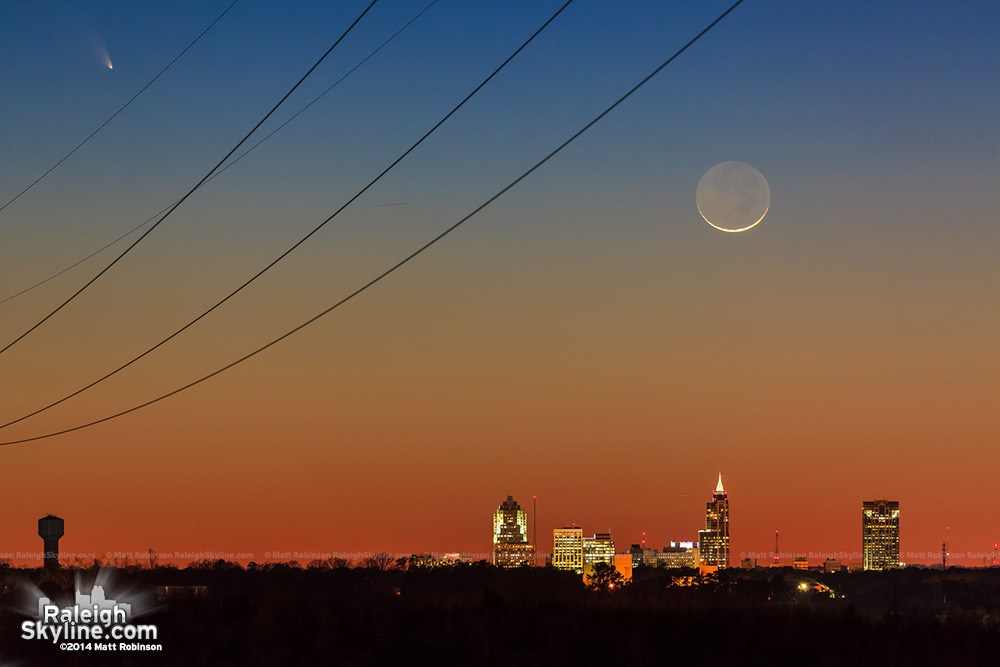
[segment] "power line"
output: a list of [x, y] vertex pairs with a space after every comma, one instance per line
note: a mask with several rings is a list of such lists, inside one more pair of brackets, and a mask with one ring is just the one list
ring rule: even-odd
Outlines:
[[220, 20], [236, 5], [239, 0], [235, 0], [191, 42], [131, 98], [120, 108], [100, 125], [73, 149], [8, 201], [0, 208], [1, 212], [41, 181], [87, 143], [146, 90], [196, 43]]
[[[439, 1], [433, 0], [424, 8], [347, 72], [311, 101], [260, 140], [215, 173], [205, 183], [210, 182], [241, 160], [330, 92], [397, 37], [435, 4]], [[76, 267], [111, 247], [147, 225], [169, 209], [170, 204], [152, 216], [105, 245], [57, 272], [23, 289], [0, 300], [0, 305], [14, 299], [44, 284]]]
[[93, 421], [50, 433], [22, 439], [0, 442], [0, 446], [4, 446], [41, 440], [91, 427], [143, 409], [200, 384], [250, 359], [300, 331], [363, 293], [439, 242], [517, 185], [577, 139], [647, 83], [733, 11], [744, 0], [738, 0], [704, 29], [588, 123], [527, 170], [469, 213], [387, 269], [329, 307], [282, 335], [228, 364], [200, 378], [160, 396], [125, 410]]
[[168, 206], [146, 220], [93, 252], [43, 279], [27, 287], [0, 300], [0, 304], [10, 301], [60, 276], [108, 249], [150, 223], [169, 208]]
[[329, 216], [275, 259], [238, 287], [194, 319], [153, 346], [119, 367], [87, 385], [60, 399], [19, 418], [0, 425], [0, 429], [13, 425], [47, 410], [74, 397], [111, 377], [159, 348], [207, 316], [252, 283], [294, 251], [325, 226], [373, 186], [429, 137], [460, 109], [501, 71], [575, 0], [567, 0], [562, 6], [539, 28], [467, 95], [412, 145]]
[[323, 61], [379, 0], [373, 0], [370, 4], [334, 43], [281, 99], [202, 179], [182, 197], [169, 208], [166, 213], [111, 262], [61, 304], [35, 324], [1, 349], [0, 354], [5, 352], [40, 326], [72, 301], [108, 271], [149, 235], [154, 230], [213, 174], [260, 127]]

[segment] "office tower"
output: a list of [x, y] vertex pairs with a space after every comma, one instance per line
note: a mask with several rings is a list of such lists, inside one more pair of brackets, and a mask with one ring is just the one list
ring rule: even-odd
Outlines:
[[720, 471], [717, 486], [712, 496], [712, 500], [706, 504], [706, 529], [699, 532], [699, 547], [701, 560], [704, 565], [725, 568], [729, 566], [730, 539], [729, 524], [729, 506], [727, 493], [723, 485]]
[[665, 546], [659, 554], [654, 551], [653, 555], [658, 566], [668, 568], [699, 568], [699, 549], [694, 547], [694, 543], [689, 541], [683, 541], [681, 542], [671, 542], [669, 546]]
[[564, 527], [553, 530], [553, 542], [554, 540], [552, 564], [555, 569], [571, 570], [583, 574], [583, 533], [582, 528], [574, 527]]
[[863, 501], [862, 526], [863, 569], [868, 570], [882, 570], [900, 567], [899, 557], [900, 553], [899, 506], [898, 501], [881, 500]]
[[518, 567], [522, 565], [531, 565], [534, 560], [534, 547], [526, 540], [527, 530], [527, 514], [509, 494], [506, 500], [500, 504], [494, 515], [493, 545], [493, 561], [495, 566], [507, 568]]
[[64, 520], [53, 515], [48, 515], [38, 520], [38, 534], [43, 540], [43, 559], [44, 567], [48, 569], [59, 567], [59, 556], [58, 541], [64, 534]]
[[638, 544], [633, 544], [629, 551], [634, 569], [645, 567], [681, 568], [698, 568], [700, 564], [699, 555], [699, 550], [693, 541], [683, 541], [679, 542], [671, 541], [669, 546], [665, 546], [661, 551]]
[[610, 564], [614, 564], [615, 548], [610, 533], [598, 533], [591, 537], [583, 537], [582, 547], [584, 567], [591, 566], [600, 562], [604, 562]]

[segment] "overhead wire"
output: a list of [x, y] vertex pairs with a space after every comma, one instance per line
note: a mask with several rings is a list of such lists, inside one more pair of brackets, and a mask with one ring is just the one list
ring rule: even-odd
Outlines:
[[329, 223], [378, 182], [436, 131], [457, 112], [498, 74], [563, 12], [575, 0], [567, 0], [553, 15], [456, 105], [398, 157], [331, 214], [271, 262], [223, 298], [182, 327], [132, 359], [87, 385], [60, 399], [21, 417], [0, 425], [0, 429], [16, 424], [58, 405], [86, 391], [135, 363], [162, 346], [207, 316], [255, 281], [289, 255]]
[[309, 76], [342, 41], [379, 0], [373, 0], [347, 29], [279, 101], [201, 180], [176, 202], [152, 225], [138, 238], [98, 273], [52, 311], [20, 335], [0, 349], [1, 355], [46, 322], [88, 288], [123, 258], [163, 222], [175, 210], [217, 171], [284, 102]]
[[95, 129], [75, 147], [22, 190], [0, 207], [1, 212], [40, 182], [86, 144], [117, 116], [122, 112], [168, 70], [178, 60], [190, 49], [220, 20], [240, 1], [233, 0], [233, 2], [159, 72], [122, 106]]
[[[397, 37], [434, 5], [439, 1], [433, 0], [400, 28], [343, 75], [312, 100], [249, 148], [213, 174], [204, 184], [207, 184], [226, 171], [290, 123], [335, 88]], [[165, 207], [155, 214], [144, 221], [93, 252], [43, 279], [23, 289], [0, 300], [0, 304], [10, 301], [62, 275], [113, 246], [144, 227], [163, 214], [170, 208], [172, 204]]]
[[516, 186], [585, 133], [645, 85], [677, 58], [712, 29], [744, 1], [737, 0], [733, 4], [701, 31], [651, 72], [576, 132], [524, 172], [466, 215], [382, 272], [330, 306], [278, 337], [214, 371], [167, 393], [111, 415], [72, 427], [36, 436], [0, 442], [0, 446], [5, 446], [41, 440], [81, 430], [136, 412], [194, 387], [243, 363], [293, 335], [360, 295], [401, 268], [452, 233], [466, 222]]

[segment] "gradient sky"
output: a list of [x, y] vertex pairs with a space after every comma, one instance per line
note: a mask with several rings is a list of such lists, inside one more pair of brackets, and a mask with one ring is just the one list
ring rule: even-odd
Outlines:
[[[860, 557], [860, 502], [881, 497], [900, 500], [903, 560], [935, 562], [949, 525], [954, 562], [977, 566], [999, 538], [1000, 390], [1000, 65], [995, 46], [1000, 7], [990, 2], [747, 2], [586, 135], [450, 237], [365, 295], [257, 358], [186, 393], [109, 423], [49, 440], [0, 448], [4, 481], [0, 553], [39, 551], [35, 520], [49, 512], [66, 519], [63, 553], [166, 552], [340, 552], [490, 551], [491, 513], [509, 492], [525, 506], [538, 494], [540, 547], [551, 549], [551, 528], [573, 522], [590, 532], [611, 530], [618, 546], [695, 539], [720, 469], [731, 497], [733, 555], [772, 552], [774, 529], [782, 530], [782, 552]], [[67, 394], [142, 351], [206, 309], [325, 218], [425, 132], [562, 4], [439, 1], [400, 37], [280, 133], [196, 194], [98, 283], [40, 329], [0, 357], [0, 416], [5, 422]], [[312, 240], [220, 311], [130, 370], [56, 409], [0, 432], [4, 441], [58, 430], [133, 406], [218, 368], [326, 308], [482, 203], [625, 92], [722, 12], [728, 2], [629, 3], [577, 1], [449, 123]], [[367, 3], [242, 1], [158, 82], [49, 177], [0, 213], [0, 299], [49, 276], [149, 217], [191, 188], [326, 50]], [[0, 4], [0, 205], [20, 191], [129, 99], [229, 3], [20, 2]], [[697, 213], [694, 190], [704, 171], [728, 159], [752, 163], [770, 181], [771, 209], [761, 224], [742, 235], [716, 232]], [[427, 4], [383, 0], [265, 127], [273, 128], [327, 87]], [[106, 253], [20, 297], [0, 304], [0, 342], [6, 345], [114, 257]]]

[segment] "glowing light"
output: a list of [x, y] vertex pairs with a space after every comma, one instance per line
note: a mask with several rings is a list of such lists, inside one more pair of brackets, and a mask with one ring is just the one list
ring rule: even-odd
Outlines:
[[112, 70], [113, 66], [106, 44], [104, 42], [103, 38], [96, 34], [90, 35], [93, 52], [96, 57], [107, 69]]
[[715, 229], [729, 233], [737, 233], [747, 231], [761, 222], [768, 212], [770, 203], [770, 189], [764, 176], [752, 166], [741, 162], [729, 161], [717, 165], [704, 174], [698, 184], [696, 194], [696, 206], [702, 218]]

